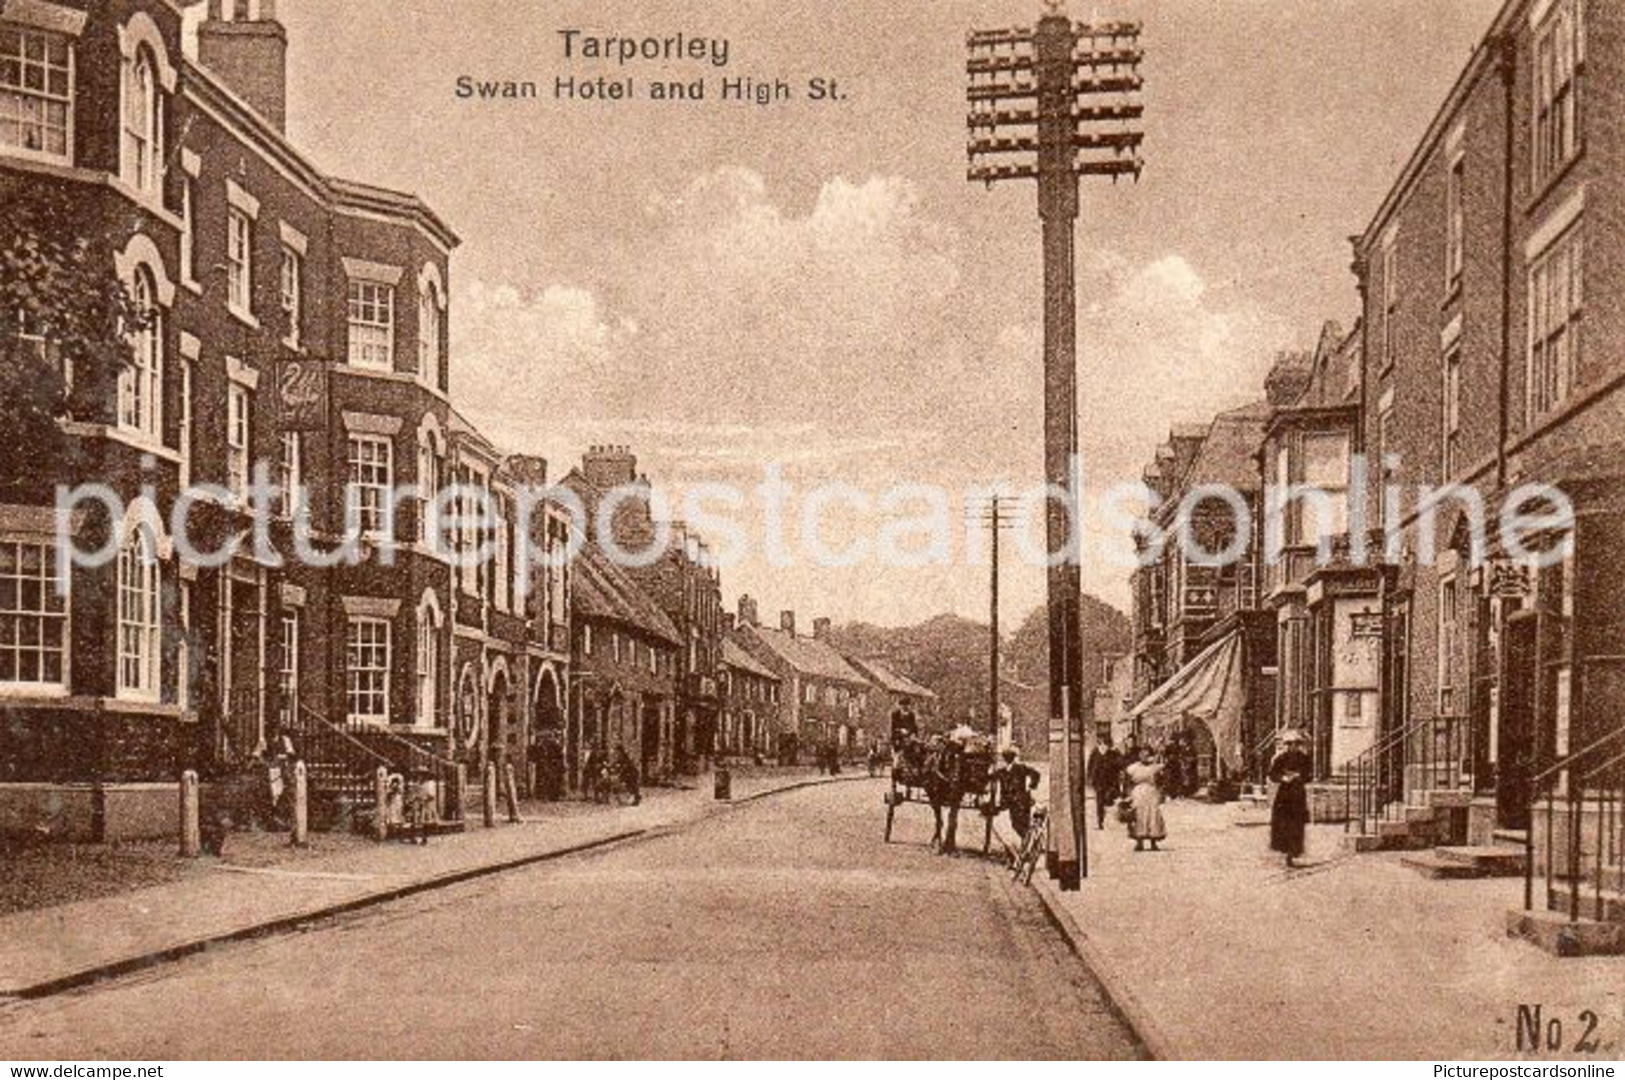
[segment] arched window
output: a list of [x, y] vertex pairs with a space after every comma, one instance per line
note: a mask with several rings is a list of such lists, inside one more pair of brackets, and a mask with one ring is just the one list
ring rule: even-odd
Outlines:
[[162, 363], [162, 329], [153, 276], [144, 266], [135, 271], [130, 290], [134, 307], [148, 315], [147, 325], [131, 336], [131, 363], [120, 373], [118, 422], [121, 428], [157, 439], [160, 433], [158, 420]]
[[125, 181], [140, 192], [157, 195], [161, 190], [162, 162], [160, 97], [152, 56], [146, 48], [139, 48], [124, 64], [124, 93], [122, 171]]
[[441, 384], [440, 360], [441, 352], [441, 324], [440, 299], [438, 288], [431, 282], [426, 282], [419, 292], [419, 373], [424, 382], [431, 387], [439, 388]]
[[427, 593], [417, 610], [417, 648], [416, 652], [417, 702], [416, 724], [420, 727], [430, 728], [438, 726], [436, 720], [437, 675], [439, 667], [439, 637], [440, 615], [432, 593]]
[[152, 538], [146, 527], [134, 527], [119, 554], [118, 567], [118, 654], [117, 693], [119, 697], [157, 701], [159, 688], [159, 568]]
[[480, 733], [480, 695], [478, 679], [472, 665], [464, 667], [459, 686], [457, 705], [458, 741], [465, 748], [477, 746]]

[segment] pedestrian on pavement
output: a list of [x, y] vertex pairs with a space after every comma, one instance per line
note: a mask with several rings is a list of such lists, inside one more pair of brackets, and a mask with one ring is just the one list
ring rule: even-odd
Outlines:
[[1001, 809], [1008, 813], [1011, 826], [1023, 842], [1030, 828], [1034, 801], [1033, 793], [1039, 783], [1040, 777], [1037, 771], [1020, 760], [1020, 749], [1011, 745], [1001, 752], [1002, 764], [994, 767], [993, 778], [995, 789], [995, 813]]
[[584, 755], [582, 775], [582, 787], [583, 797], [588, 801], [592, 801], [597, 797], [602, 761], [602, 754], [597, 744], [589, 745]]
[[1138, 761], [1130, 764], [1124, 772], [1131, 787], [1129, 797], [1134, 819], [1129, 823], [1129, 835], [1135, 840], [1135, 851], [1144, 851], [1148, 842], [1152, 851], [1160, 850], [1157, 843], [1166, 838], [1167, 831], [1162, 811], [1162, 792], [1159, 786], [1163, 765], [1158, 763], [1150, 747], [1146, 746], [1141, 749]]
[[1268, 777], [1274, 787], [1271, 811], [1270, 843], [1271, 849], [1284, 855], [1286, 867], [1293, 867], [1305, 851], [1305, 834], [1308, 815], [1306, 784], [1312, 768], [1312, 761], [1304, 749], [1305, 739], [1301, 732], [1289, 729], [1282, 732], [1278, 740], [1281, 747], [1269, 766]]
[[1124, 759], [1111, 742], [1107, 741], [1099, 745], [1090, 759], [1087, 771], [1089, 781], [1095, 795], [1097, 830], [1103, 830], [1107, 813], [1121, 795], [1124, 769]]
[[879, 775], [883, 760], [879, 743], [872, 742], [868, 748], [867, 757], [867, 762], [868, 775], [872, 778]]
[[640, 774], [637, 767], [623, 745], [618, 743], [615, 748], [614, 759], [615, 772], [631, 797], [633, 805], [641, 804]]

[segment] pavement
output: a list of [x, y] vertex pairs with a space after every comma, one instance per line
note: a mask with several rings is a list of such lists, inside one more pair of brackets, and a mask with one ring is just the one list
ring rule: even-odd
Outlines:
[[[466, 833], [436, 838], [425, 847], [400, 844], [341, 845], [331, 853], [320, 853], [322, 834], [312, 834], [318, 851], [281, 866], [249, 866], [199, 859], [212, 872], [190, 873], [180, 880], [100, 898], [34, 909], [0, 917], [0, 1000], [44, 996], [231, 941], [293, 928], [308, 922], [528, 864], [688, 825], [730, 807], [714, 800], [708, 775], [687, 790], [651, 788], [643, 804], [633, 807], [564, 803], [529, 807], [530, 821], [485, 829], [475, 816]], [[745, 769], [735, 772], [734, 804], [809, 785], [857, 779], [852, 773], [826, 778], [809, 769]]]
[[[1061, 893], [1039, 872], [1033, 884], [1054, 918], [1155, 1056], [1166, 1059], [1514, 1060], [1528, 1058], [1616, 1060], [1625, 1052], [1625, 957], [1558, 959], [1505, 935], [1506, 914], [1522, 904], [1522, 878], [1432, 881], [1399, 864], [1400, 853], [1343, 854], [1341, 826], [1311, 826], [1305, 867], [1289, 871], [1268, 847], [1268, 829], [1237, 827], [1235, 808], [1177, 799], [1164, 805], [1170, 835], [1161, 852], [1136, 853], [1122, 826], [1108, 820], [1105, 831], [1089, 831], [1090, 875], [1079, 892]], [[1564, 1031], [1556, 1049], [1519, 1048], [1517, 1034], [1519, 1006], [1540, 1006], [1543, 1032], [1556, 1019]]]
[[929, 853], [930, 813], [920, 806], [899, 814], [894, 843], [883, 843], [883, 780], [824, 783], [694, 817], [686, 826], [450, 886], [311, 924], [301, 931], [239, 942], [44, 999], [0, 1004], [0, 1056], [32, 1060], [351, 1059], [1118, 1059], [1144, 1056], [1143, 1048], [1053, 925], [1034, 891], [1014, 884], [994, 859], [946, 859]]

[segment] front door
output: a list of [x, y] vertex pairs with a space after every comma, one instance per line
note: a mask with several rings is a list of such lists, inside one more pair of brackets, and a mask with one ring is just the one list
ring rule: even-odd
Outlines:
[[1498, 824], [1504, 828], [1527, 829], [1529, 824], [1529, 806], [1537, 746], [1538, 664], [1538, 616], [1531, 611], [1511, 616], [1503, 630], [1496, 755], [1496, 792]]

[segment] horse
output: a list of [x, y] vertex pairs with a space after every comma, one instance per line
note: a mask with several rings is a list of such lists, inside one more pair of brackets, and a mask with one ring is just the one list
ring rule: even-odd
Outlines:
[[924, 789], [934, 815], [934, 830], [931, 842], [931, 849], [948, 855], [957, 851], [956, 838], [959, 810], [964, 787], [962, 773], [964, 750], [960, 744], [951, 740], [946, 740], [931, 749], [926, 759], [922, 779]]

